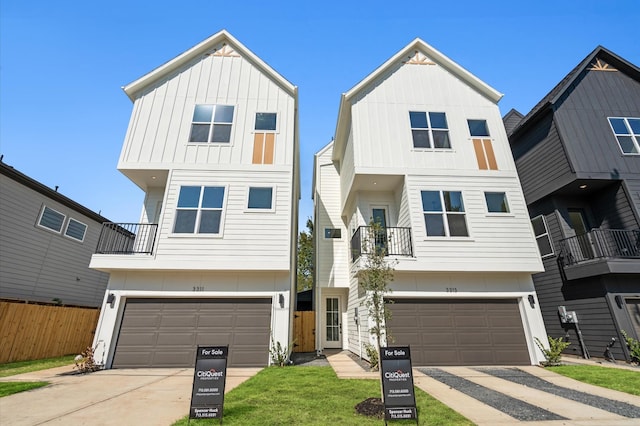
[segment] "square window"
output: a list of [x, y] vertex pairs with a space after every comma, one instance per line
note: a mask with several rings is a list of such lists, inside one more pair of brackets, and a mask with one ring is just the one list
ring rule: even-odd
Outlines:
[[421, 191], [421, 196], [423, 208], [423, 212], [427, 236], [435, 236], [464, 237], [468, 236], [464, 206], [461, 191]]
[[197, 104], [194, 109], [191, 130], [189, 138], [189, 142], [229, 143], [231, 139], [231, 134], [234, 111], [234, 106], [226, 105], [209, 105]]
[[614, 118], [610, 117], [608, 119], [613, 132], [620, 148], [624, 154], [631, 154], [635, 155], [640, 154], [640, 118]]
[[249, 209], [266, 209], [264, 210], [272, 209], [272, 198], [273, 188], [269, 187], [249, 187], [248, 206]]
[[451, 149], [447, 119], [445, 112], [431, 112], [409, 111], [409, 115], [412, 134], [413, 144], [414, 148], [422, 148]]
[[490, 136], [489, 132], [487, 127], [486, 120], [479, 120], [471, 119], [467, 120], [470, 133], [471, 137], [486, 137]]
[[326, 239], [340, 239], [341, 237], [341, 229], [337, 228], [325, 228], [324, 231], [324, 235]]
[[39, 220], [38, 225], [56, 232], [61, 232], [64, 221], [66, 217], [65, 215], [50, 208], [45, 206], [42, 212]]
[[277, 122], [277, 113], [256, 113], [255, 130], [266, 131], [275, 131]]
[[221, 226], [225, 191], [225, 187], [185, 186], [181, 186], [176, 211], [176, 217], [173, 232], [176, 233], [219, 234]]
[[72, 218], [70, 218], [65, 231], [64, 235], [73, 239], [77, 240], [81, 242], [83, 241], [86, 233], [87, 225], [84, 224]]
[[493, 213], [509, 213], [509, 208], [506, 193], [502, 192], [485, 192], [485, 198], [488, 212]]

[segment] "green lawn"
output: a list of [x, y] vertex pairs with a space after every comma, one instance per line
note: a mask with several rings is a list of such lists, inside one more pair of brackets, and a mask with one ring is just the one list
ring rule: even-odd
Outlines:
[[19, 374], [68, 365], [72, 368], [75, 355], [67, 355], [67, 356], [37, 360], [13, 362], [12, 363], [0, 364], [0, 377], [6, 377]]
[[48, 382], [43, 382], [39, 381], [37, 382], [0, 382], [0, 397], [2, 397], [29, 390], [42, 387], [48, 385]]
[[631, 394], [640, 396], [640, 367], [637, 372], [624, 369], [611, 368], [595, 366], [581, 365], [565, 365], [561, 366], [546, 367], [552, 371], [579, 381]]
[[[381, 397], [380, 382], [376, 380], [339, 380], [331, 367], [289, 367], [283, 368], [271, 367], [263, 370], [255, 376], [225, 395], [224, 412], [223, 419], [225, 424], [259, 425], [272, 424], [326, 425], [330, 424], [351, 425], [380, 425], [383, 421], [355, 414], [355, 405], [370, 397]], [[416, 388], [416, 398], [420, 424], [439, 425], [473, 425], [468, 420], [422, 391]], [[213, 420], [192, 420], [190, 425], [211, 425]], [[174, 425], [188, 425], [188, 416], [179, 421]], [[415, 424], [415, 422], [394, 422], [392, 424]]]

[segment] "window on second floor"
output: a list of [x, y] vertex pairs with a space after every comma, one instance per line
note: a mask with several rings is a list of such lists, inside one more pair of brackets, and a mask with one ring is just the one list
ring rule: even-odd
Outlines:
[[539, 215], [539, 216], [532, 218], [531, 221], [536, 240], [539, 248], [540, 253], [543, 258], [554, 254], [553, 249], [547, 225], [545, 219], [543, 215]]
[[451, 149], [447, 119], [445, 112], [427, 112], [409, 111], [413, 143], [414, 148], [426, 148]]
[[40, 226], [48, 229], [55, 232], [60, 233], [62, 229], [66, 216], [63, 214], [57, 211], [45, 206], [41, 214], [38, 224]]
[[251, 210], [271, 210], [273, 203], [273, 187], [249, 187], [248, 201], [247, 208]]
[[327, 239], [341, 239], [341, 229], [339, 228], [325, 228], [324, 231], [324, 238]]
[[640, 118], [620, 118], [610, 117], [608, 120], [622, 152], [625, 154], [640, 154]]
[[485, 192], [485, 197], [487, 208], [488, 213], [508, 213], [510, 212], [506, 194], [505, 192]]
[[231, 134], [234, 112], [234, 106], [223, 105], [199, 104], [195, 106], [193, 117], [189, 142], [229, 143], [231, 139]]
[[70, 238], [72, 238], [81, 242], [83, 241], [86, 233], [87, 225], [80, 222], [72, 218], [70, 218], [67, 225], [64, 235]]
[[460, 237], [464, 237], [468, 236], [463, 199], [461, 191], [421, 191], [421, 196], [427, 236]]
[[189, 186], [181, 186], [179, 194], [173, 233], [202, 234], [219, 234], [221, 226], [224, 199], [225, 187]]

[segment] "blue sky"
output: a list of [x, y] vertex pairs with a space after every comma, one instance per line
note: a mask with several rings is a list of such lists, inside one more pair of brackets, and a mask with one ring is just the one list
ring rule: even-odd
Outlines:
[[299, 88], [302, 198], [301, 203], [301, 225], [312, 212], [311, 189], [313, 154], [330, 141], [334, 133], [340, 96], [417, 36], [505, 95], [499, 104], [503, 115], [513, 107], [525, 114], [579, 62], [599, 44], [640, 66], [640, 1], [548, 0], [512, 2], [492, 1], [371, 1], [363, 2], [325, 0], [321, 2], [277, 1], [135, 1], [114, 0], [106, 2], [0, 0], [0, 151], [6, 163], [58, 191], [115, 222], [138, 222], [144, 193], [115, 169], [133, 105], [120, 88], [222, 29], [227, 29], [241, 42]]

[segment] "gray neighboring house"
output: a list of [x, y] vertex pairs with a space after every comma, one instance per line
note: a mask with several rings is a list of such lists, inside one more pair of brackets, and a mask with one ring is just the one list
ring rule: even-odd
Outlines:
[[630, 359], [621, 331], [636, 339], [640, 336], [640, 69], [607, 49], [598, 46], [524, 117], [514, 109], [503, 117], [545, 269], [533, 277], [547, 332], [554, 337], [567, 336], [572, 343], [566, 352], [582, 355], [578, 334], [580, 330], [590, 356], [603, 357], [607, 346], [615, 338], [611, 352], [616, 359]]
[[97, 307], [101, 306], [108, 280], [109, 274], [87, 268], [95, 250], [103, 224], [107, 219], [0, 161], [0, 299], [35, 302], [58, 303], [86, 307]]

